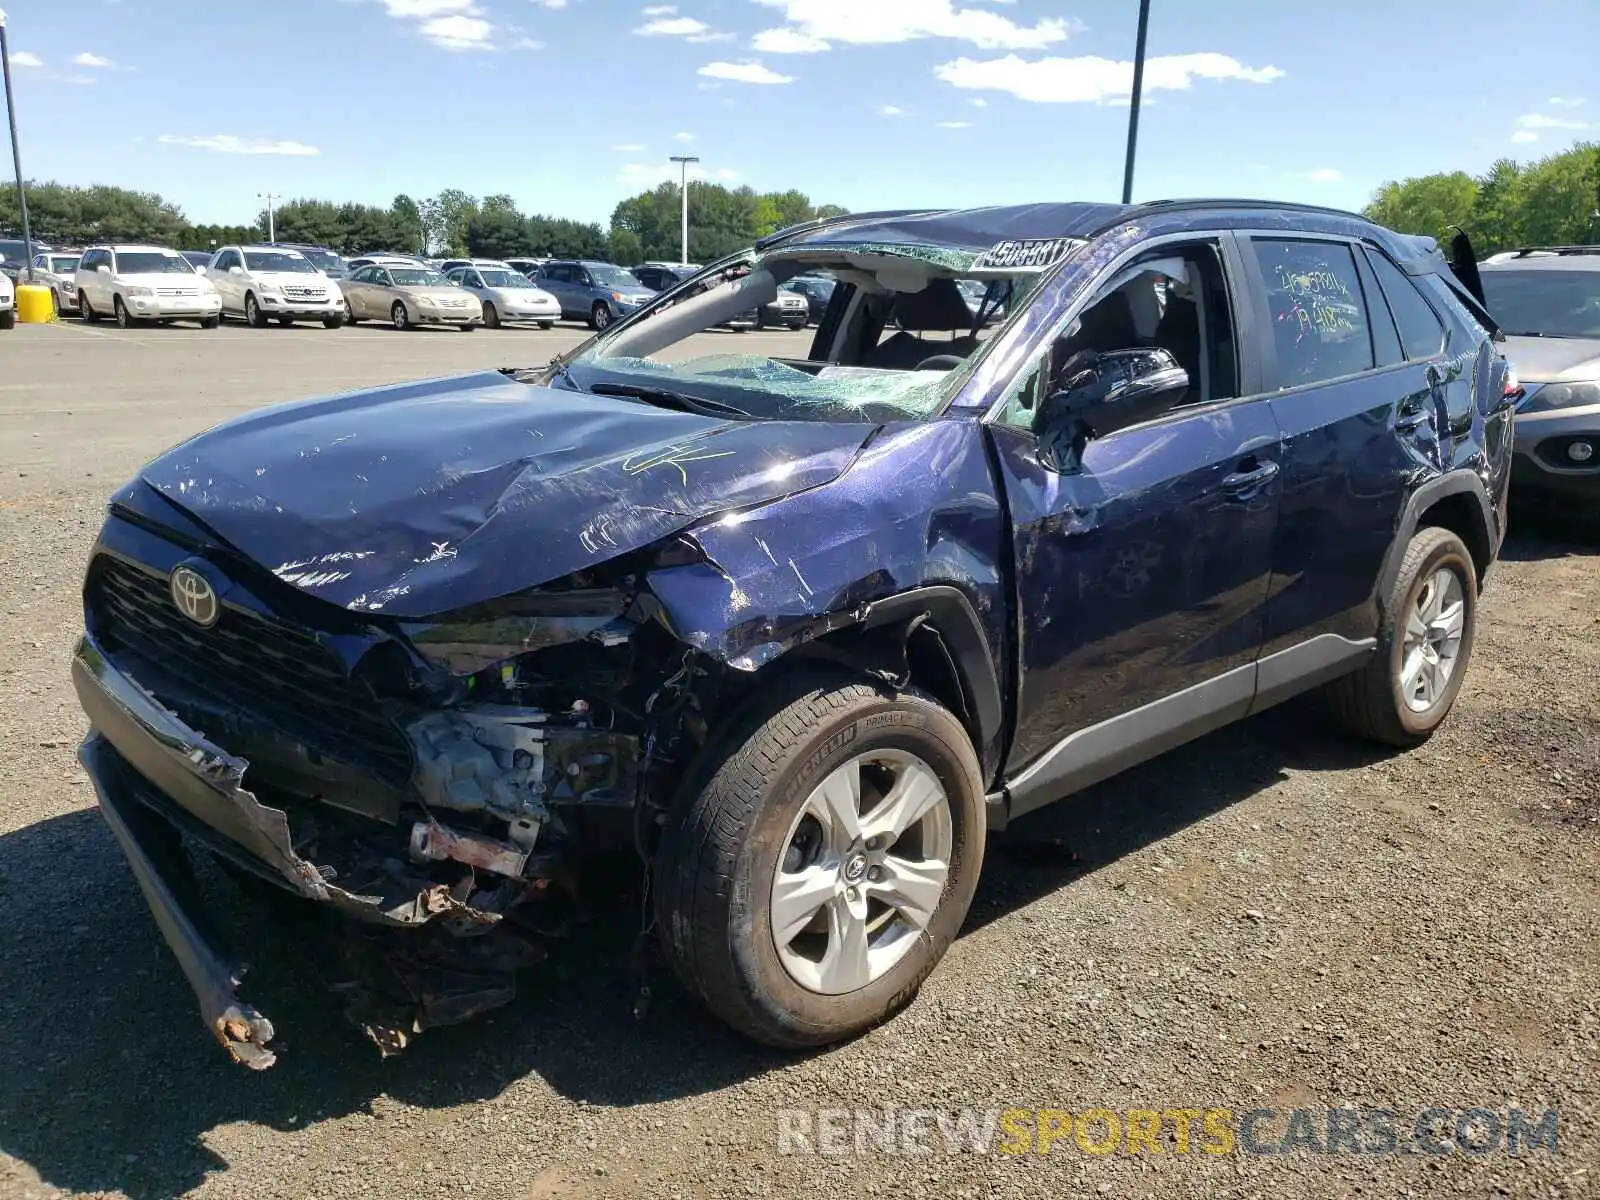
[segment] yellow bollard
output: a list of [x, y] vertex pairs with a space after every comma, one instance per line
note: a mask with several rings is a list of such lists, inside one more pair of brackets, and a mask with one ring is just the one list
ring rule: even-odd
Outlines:
[[15, 303], [17, 319], [23, 323], [49, 323], [55, 319], [51, 288], [41, 284], [19, 284], [15, 290]]

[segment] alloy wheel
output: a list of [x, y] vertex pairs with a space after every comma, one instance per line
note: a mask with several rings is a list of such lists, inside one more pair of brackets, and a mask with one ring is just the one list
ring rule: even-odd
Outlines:
[[1401, 690], [1409, 709], [1417, 713], [1428, 712], [1445, 694], [1457, 664], [1465, 625], [1466, 603], [1461, 583], [1453, 569], [1441, 567], [1430, 576], [1416, 594], [1416, 600], [1407, 616], [1399, 671]]
[[955, 836], [949, 798], [937, 775], [921, 758], [901, 750], [881, 749], [854, 757], [836, 768], [810, 793], [791, 826], [771, 886], [769, 905], [772, 933], [783, 968], [802, 988], [825, 995], [840, 995], [861, 989], [890, 971], [910, 950], [935, 916], [949, 876]]

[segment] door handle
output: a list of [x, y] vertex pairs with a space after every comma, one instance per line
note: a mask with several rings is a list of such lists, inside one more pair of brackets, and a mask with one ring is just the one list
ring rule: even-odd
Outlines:
[[1430, 422], [1432, 414], [1430, 410], [1426, 408], [1412, 410], [1402, 410], [1401, 414], [1396, 418], [1395, 429], [1400, 432], [1414, 432]]
[[1258, 489], [1268, 483], [1278, 475], [1280, 468], [1276, 461], [1269, 461], [1252, 469], [1237, 471], [1225, 477], [1222, 482], [1222, 489], [1233, 497], [1241, 497]]

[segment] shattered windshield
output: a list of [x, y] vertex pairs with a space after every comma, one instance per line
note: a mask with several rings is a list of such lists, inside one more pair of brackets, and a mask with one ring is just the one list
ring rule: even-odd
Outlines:
[[[873, 422], [928, 419], [940, 414], [987, 343], [1060, 257], [996, 262], [994, 252], [923, 244], [862, 242], [821, 246], [780, 246], [728, 259], [601, 336], [557, 371], [556, 385], [638, 398], [642, 403], [727, 414], [743, 419]], [[758, 326], [757, 314], [781, 292], [804, 287], [827, 295], [830, 314], [817, 329], [772, 330], [747, 346], [722, 341]]]

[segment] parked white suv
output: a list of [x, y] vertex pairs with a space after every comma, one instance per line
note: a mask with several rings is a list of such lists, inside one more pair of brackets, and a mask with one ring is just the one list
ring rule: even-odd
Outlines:
[[216, 289], [205, 279], [197, 276], [191, 264], [173, 249], [148, 245], [115, 245], [90, 247], [81, 256], [74, 278], [79, 311], [91, 323], [109, 315], [124, 329], [144, 321], [196, 320], [204, 329], [218, 327], [221, 301]]
[[301, 251], [277, 246], [248, 245], [220, 247], [204, 273], [221, 294], [223, 314], [240, 316], [252, 327], [264, 327], [273, 317], [286, 326], [297, 320], [320, 320], [328, 329], [342, 326], [345, 313], [344, 297], [338, 284], [323, 273]]
[[9, 277], [0, 272], [0, 330], [11, 330], [15, 324], [15, 310], [14, 287]]

